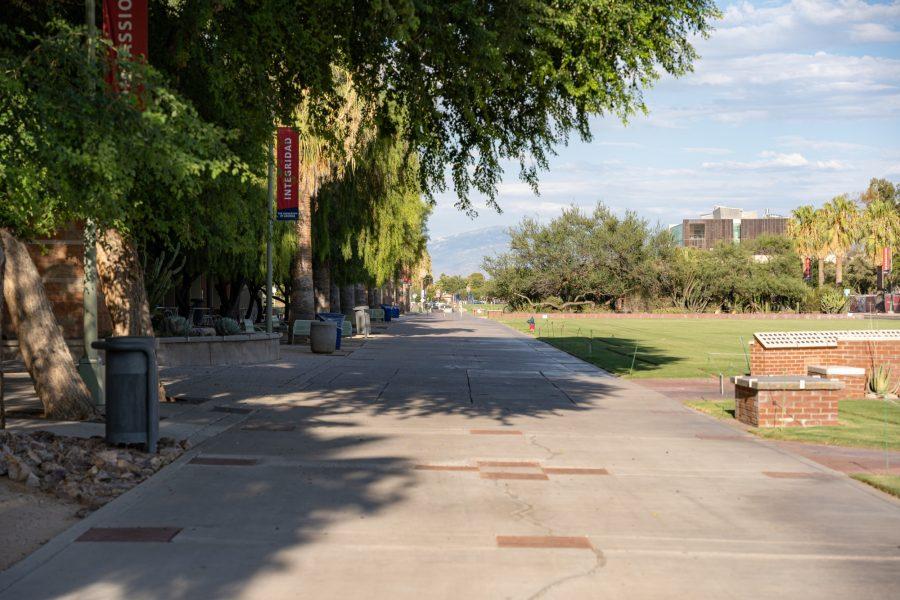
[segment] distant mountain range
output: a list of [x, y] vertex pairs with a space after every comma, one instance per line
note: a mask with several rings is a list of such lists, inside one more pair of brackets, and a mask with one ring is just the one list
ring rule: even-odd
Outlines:
[[441, 273], [464, 276], [474, 272], [483, 272], [481, 265], [483, 258], [508, 251], [509, 239], [506, 226], [492, 226], [441, 237], [430, 240], [428, 244], [428, 248], [432, 263], [432, 272], [435, 279], [439, 277]]

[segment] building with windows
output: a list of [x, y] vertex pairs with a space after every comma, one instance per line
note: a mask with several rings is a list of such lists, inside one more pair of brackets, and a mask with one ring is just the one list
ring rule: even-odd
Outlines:
[[679, 224], [669, 227], [680, 246], [710, 249], [723, 240], [736, 243], [757, 238], [762, 235], [782, 235], [786, 233], [788, 218], [767, 213], [762, 217], [758, 217], [756, 211], [745, 211], [739, 208], [715, 206], [712, 212], [695, 219], [685, 219]]

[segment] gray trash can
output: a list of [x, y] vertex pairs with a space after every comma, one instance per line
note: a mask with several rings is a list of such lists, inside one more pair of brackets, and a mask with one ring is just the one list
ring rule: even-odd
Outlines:
[[106, 407], [106, 441], [110, 444], [127, 444], [144, 443], [148, 452], [156, 453], [159, 434], [158, 375], [155, 347], [156, 339], [148, 336], [121, 336], [93, 342], [92, 347], [106, 351], [105, 361], [106, 369], [105, 403]]
[[369, 307], [365, 305], [360, 305], [353, 308], [355, 319], [355, 324], [357, 329], [357, 333], [363, 335], [367, 338], [370, 332], [370, 320]]
[[340, 333], [335, 322], [331, 321], [314, 321], [310, 323], [310, 347], [313, 353], [333, 353], [336, 349], [336, 336], [341, 334]]

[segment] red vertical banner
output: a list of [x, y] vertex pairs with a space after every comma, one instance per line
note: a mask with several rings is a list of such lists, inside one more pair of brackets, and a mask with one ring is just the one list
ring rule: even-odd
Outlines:
[[804, 257], [803, 262], [803, 277], [806, 281], [811, 279], [811, 259], [808, 257]]
[[892, 270], [892, 250], [889, 246], [882, 249], [882, 272], [886, 273], [890, 273]]
[[118, 72], [116, 59], [119, 51], [124, 50], [134, 59], [140, 58], [146, 60], [148, 53], [148, 0], [103, 0], [102, 10], [103, 14], [103, 35], [110, 40], [113, 46], [108, 56], [109, 66], [107, 81], [111, 89], [129, 91], [132, 87], [131, 82], [121, 80], [121, 76]]
[[297, 131], [289, 127], [279, 127], [277, 131], [277, 209], [276, 213], [278, 221], [298, 220], [299, 216], [298, 180], [299, 158], [298, 150], [299, 138]]

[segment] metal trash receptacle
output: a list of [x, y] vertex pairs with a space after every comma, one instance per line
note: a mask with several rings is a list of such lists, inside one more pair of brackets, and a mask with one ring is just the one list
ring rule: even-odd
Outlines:
[[106, 384], [105, 388], [106, 426], [106, 441], [110, 444], [129, 444], [144, 443], [149, 453], [156, 453], [159, 434], [158, 375], [155, 338], [148, 336], [121, 336], [93, 342], [92, 347], [105, 351]]

